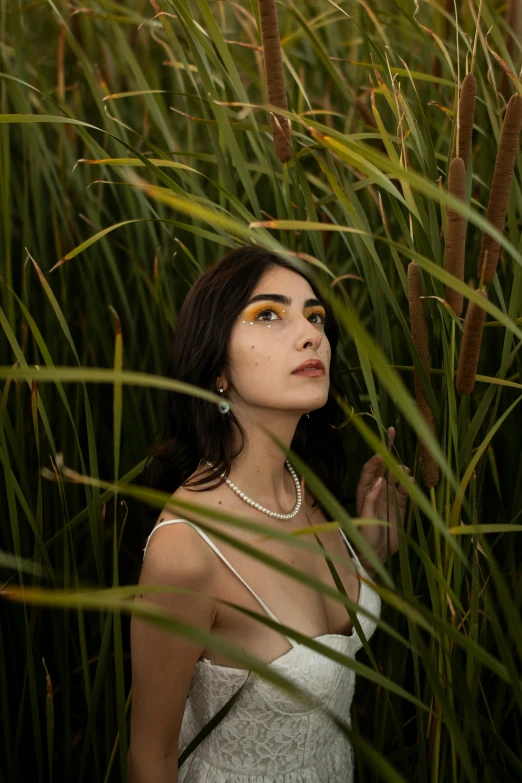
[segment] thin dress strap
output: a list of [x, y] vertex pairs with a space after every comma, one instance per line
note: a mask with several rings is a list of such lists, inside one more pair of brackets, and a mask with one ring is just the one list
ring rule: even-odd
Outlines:
[[350, 552], [356, 563], [359, 569], [363, 571], [365, 570], [360, 561], [352, 545], [348, 539], [343, 529], [339, 528], [340, 531], [348, 547]]
[[[164, 525], [173, 524], [180, 522], [185, 522], [193, 527], [240, 580], [244, 584], [254, 597], [261, 605], [272, 619], [279, 623], [279, 620], [231, 564], [214, 543], [196, 524], [184, 519], [174, 519], [161, 521], [152, 531], [147, 540], [144, 550], [143, 560], [144, 559], [150, 538], [155, 531]], [[297, 642], [290, 637], [285, 635], [291, 643], [293, 647], [299, 646]]]

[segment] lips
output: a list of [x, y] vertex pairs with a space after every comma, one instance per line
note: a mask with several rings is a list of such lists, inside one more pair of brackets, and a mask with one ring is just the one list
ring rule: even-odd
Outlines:
[[317, 374], [321, 371], [324, 375], [325, 370], [324, 365], [320, 360], [307, 360], [297, 367], [291, 374], [302, 373], [309, 371], [311, 376], [312, 371], [317, 371], [313, 374]]

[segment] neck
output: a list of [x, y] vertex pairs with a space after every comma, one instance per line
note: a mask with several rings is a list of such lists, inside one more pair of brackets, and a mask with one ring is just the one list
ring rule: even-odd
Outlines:
[[296, 494], [294, 482], [288, 470], [285, 466], [286, 455], [263, 428], [269, 429], [288, 448], [291, 443], [301, 414], [291, 411], [270, 411], [267, 417], [267, 409], [263, 409], [263, 418], [252, 416], [247, 423], [241, 422], [247, 436], [243, 450], [233, 462], [229, 477], [231, 481], [250, 497], [270, 509], [282, 513], [287, 513], [292, 510], [296, 502]]

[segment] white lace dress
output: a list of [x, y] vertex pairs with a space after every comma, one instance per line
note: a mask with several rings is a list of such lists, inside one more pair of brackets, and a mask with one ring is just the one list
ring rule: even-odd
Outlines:
[[[338, 727], [319, 707], [312, 709], [298, 702], [252, 671], [249, 681], [228, 713], [187, 758], [178, 771], [178, 783], [352, 783], [354, 779], [354, 762], [352, 746]], [[355, 672], [288, 638], [293, 648], [268, 665], [317, 699], [346, 724], [350, 725], [350, 711], [355, 685]], [[248, 670], [218, 665], [203, 657], [196, 664], [191, 682], [179, 738], [180, 755], [191, 741], [242, 685], [249, 674]], [[362, 646], [362, 642], [354, 628], [350, 636], [333, 633], [315, 637], [316, 641], [352, 658]], [[209, 537], [193, 523], [182, 519], [161, 521], [152, 532], [163, 525], [184, 522], [191, 524], [250, 591], [273, 620], [279, 620], [227, 560]], [[381, 603], [379, 595], [368, 585], [361, 581], [359, 603], [377, 619], [380, 615]], [[367, 639], [372, 635], [376, 626], [375, 621], [358, 611], [357, 616]], [[370, 579], [344, 533], [340, 530], [357, 568], [365, 578]]]

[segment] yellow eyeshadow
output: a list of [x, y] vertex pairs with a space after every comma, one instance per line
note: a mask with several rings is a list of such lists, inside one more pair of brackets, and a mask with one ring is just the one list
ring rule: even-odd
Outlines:
[[[280, 317], [285, 318], [288, 309], [268, 300], [264, 303], [260, 303], [245, 309], [242, 314], [243, 318], [247, 321], [252, 321], [257, 318], [257, 316], [267, 310], [272, 310]], [[326, 315], [325, 309], [321, 307], [315, 307], [309, 308], [305, 311], [307, 317], [317, 314], [321, 316], [324, 322]]]
[[321, 307], [317, 308], [317, 307], [306, 311], [307, 316], [308, 315], [315, 314], [321, 315], [324, 319], [326, 317], [326, 313], [324, 308]]
[[255, 306], [248, 308], [244, 311], [246, 320], [252, 320], [265, 310], [271, 310], [275, 311], [279, 315], [285, 314], [281, 311], [286, 309], [279, 305], [272, 302], [253, 305]]

